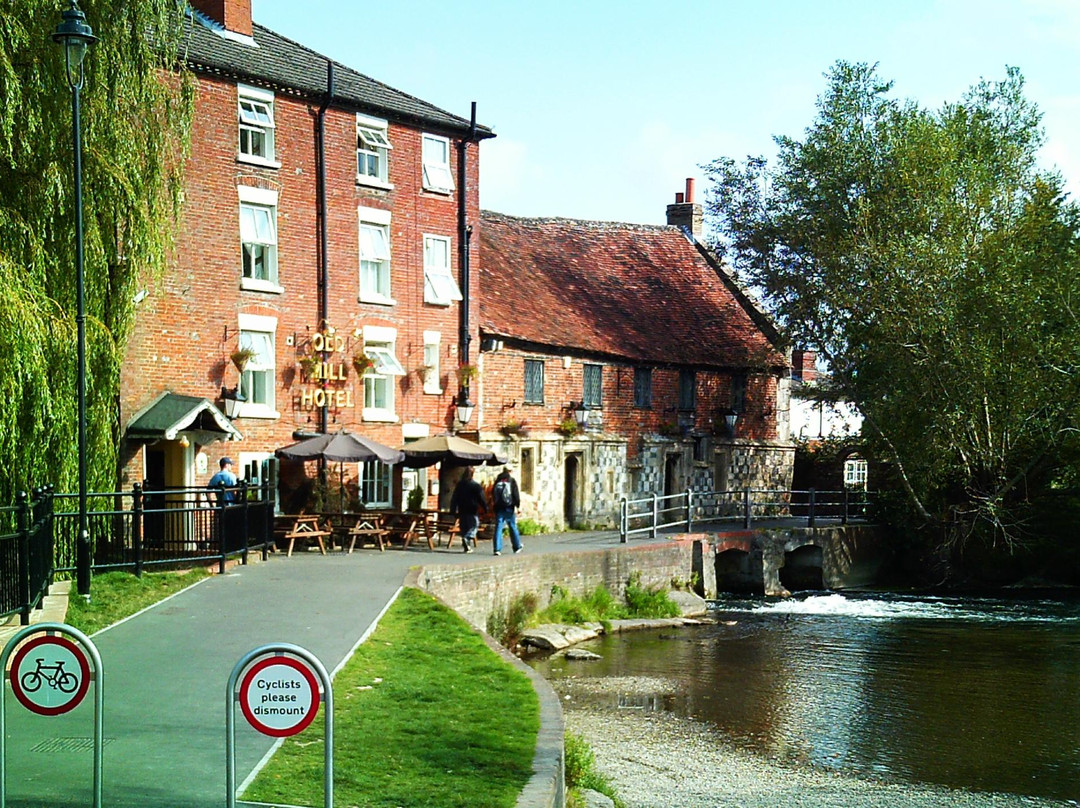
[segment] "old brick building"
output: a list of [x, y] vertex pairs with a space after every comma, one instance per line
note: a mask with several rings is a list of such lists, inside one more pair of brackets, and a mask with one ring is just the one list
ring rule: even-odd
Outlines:
[[[526, 514], [552, 526], [613, 524], [622, 495], [734, 490], [746, 487], [786, 490], [790, 486], [793, 450], [787, 422], [789, 367], [774, 328], [700, 241], [702, 216], [691, 182], [668, 209], [668, 227], [557, 219], [522, 219], [484, 211], [481, 225], [481, 407], [477, 424], [481, 440], [508, 455], [517, 468]], [[575, 430], [576, 418], [587, 418], [584, 430]]]
[[[183, 210], [172, 268], [164, 277], [144, 279], [122, 384], [121, 421], [125, 426], [122, 482], [172, 486], [204, 485], [224, 453], [252, 467], [303, 433], [350, 428], [391, 446], [447, 429], [452, 423], [457, 382], [454, 373], [468, 344], [464, 336], [479, 314], [461, 310], [469, 227], [478, 220], [478, 144], [490, 130], [379, 83], [252, 22], [250, 0], [193, 0], [185, 56], [198, 84]], [[372, 504], [400, 502], [398, 491], [424, 481], [414, 471], [403, 481], [387, 467], [372, 462], [360, 468], [362, 500]]]

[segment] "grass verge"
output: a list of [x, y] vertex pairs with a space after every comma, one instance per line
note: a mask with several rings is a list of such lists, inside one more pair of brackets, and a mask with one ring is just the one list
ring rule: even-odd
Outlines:
[[207, 577], [210, 573], [202, 567], [181, 572], [145, 573], [139, 577], [127, 572], [110, 572], [94, 576], [91, 582], [91, 599], [88, 603], [74, 592], [74, 586], [67, 605], [66, 622], [89, 636]]
[[[374, 633], [357, 651], [335, 678], [335, 804], [368, 808], [512, 808], [529, 778], [539, 725], [539, 703], [528, 679], [498, 656], [463, 620], [421, 591], [406, 588], [383, 617]], [[301, 734], [286, 741], [244, 794], [244, 800], [301, 805], [322, 805], [322, 718]]]

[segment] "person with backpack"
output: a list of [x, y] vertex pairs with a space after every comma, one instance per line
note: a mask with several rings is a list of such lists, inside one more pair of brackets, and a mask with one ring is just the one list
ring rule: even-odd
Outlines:
[[497, 477], [492, 490], [492, 504], [496, 519], [494, 538], [494, 555], [501, 556], [503, 525], [509, 526], [512, 547], [515, 554], [520, 552], [523, 548], [516, 520], [516, 511], [520, 506], [520, 495], [517, 482], [511, 475], [509, 467], [505, 467]]

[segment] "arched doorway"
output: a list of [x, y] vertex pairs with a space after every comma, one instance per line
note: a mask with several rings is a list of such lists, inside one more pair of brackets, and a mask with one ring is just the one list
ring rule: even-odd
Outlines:
[[567, 527], [572, 528], [577, 525], [579, 512], [579, 501], [580, 493], [579, 478], [581, 466], [581, 456], [577, 453], [568, 453], [565, 458], [564, 491], [564, 520]]

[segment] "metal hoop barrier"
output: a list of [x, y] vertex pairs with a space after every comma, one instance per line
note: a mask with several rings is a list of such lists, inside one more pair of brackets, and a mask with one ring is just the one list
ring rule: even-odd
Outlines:
[[333, 696], [330, 678], [323, 664], [307, 650], [292, 644], [280, 643], [261, 646], [246, 654], [235, 666], [228, 680], [226, 699], [227, 808], [236, 807], [235, 718], [237, 702], [246, 720], [257, 731], [270, 737], [283, 738], [300, 733], [312, 723], [322, 702], [324, 714], [325, 739], [324, 808], [333, 807]]
[[[0, 655], [0, 668], [10, 683], [14, 696], [28, 710], [42, 716], [55, 716], [71, 711], [80, 704], [94, 681], [93, 758], [93, 807], [102, 808], [103, 701], [103, 668], [99, 654], [93, 642], [79, 630], [65, 624], [55, 623], [41, 623], [23, 628], [11, 638]], [[6, 808], [7, 747], [6, 742], [6, 699], [0, 690], [0, 808]]]

